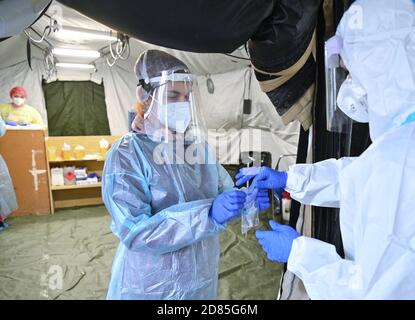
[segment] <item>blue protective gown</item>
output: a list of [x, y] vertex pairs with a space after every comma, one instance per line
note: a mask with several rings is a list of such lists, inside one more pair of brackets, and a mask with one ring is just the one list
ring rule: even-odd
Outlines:
[[213, 201], [218, 194], [233, 188], [233, 181], [224, 168], [217, 163], [213, 153], [209, 152], [206, 144], [200, 145], [198, 150], [205, 150], [209, 164], [184, 164], [173, 144], [163, 144], [167, 148], [173, 148], [173, 155], [179, 158], [174, 164], [159, 164], [159, 160], [154, 160], [153, 151], [163, 145], [153, 141], [145, 135], [132, 132], [126, 135], [112, 147], [108, 154], [103, 173], [103, 198], [106, 206], [112, 217], [111, 229], [121, 241], [115, 256], [107, 299], [216, 299], [218, 274], [220, 248], [218, 233], [226, 228], [210, 218], [209, 211]]
[[[0, 215], [3, 220], [12, 212], [17, 209], [16, 195], [14, 189], [6, 163], [0, 153]], [[6, 131], [6, 127], [4, 121], [0, 116], [0, 137], [4, 135]]]

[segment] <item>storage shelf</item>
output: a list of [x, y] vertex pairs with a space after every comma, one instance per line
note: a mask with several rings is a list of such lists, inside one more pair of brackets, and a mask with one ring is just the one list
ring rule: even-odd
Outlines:
[[102, 186], [102, 182], [97, 183], [99, 184], [81, 185], [72, 185], [54, 186], [52, 184], [51, 189], [52, 191], [57, 190], [63, 190], [76, 189], [93, 188], [97, 188]]
[[[51, 170], [57, 167], [62, 168], [66, 166], [73, 167], [85, 167], [88, 173], [93, 172], [100, 176], [102, 176], [107, 153], [100, 148], [100, 143], [102, 139], [107, 140], [111, 146], [122, 137], [119, 136], [102, 135], [98, 136], [53, 136], [45, 138], [48, 166], [47, 165], [48, 172], [50, 201], [50, 205], [53, 214], [56, 208], [65, 208], [103, 204], [101, 190], [102, 182], [88, 185], [67, 185], [55, 186], [51, 184], [52, 180]], [[72, 147], [71, 153], [59, 153], [66, 144]], [[79, 150], [79, 154], [75, 149], [78, 144], [85, 148], [83, 151]], [[70, 156], [70, 159], [64, 159], [64, 156]], [[84, 156], [82, 159], [76, 158], [76, 156]], [[55, 154], [49, 153], [48, 151], [52, 152], [56, 150]]]
[[104, 162], [106, 160], [103, 158], [91, 158], [89, 159], [73, 159], [67, 160], [61, 159], [53, 160], [49, 160], [49, 163], [56, 163], [73, 162], [77, 162], [94, 161], [100, 161]]

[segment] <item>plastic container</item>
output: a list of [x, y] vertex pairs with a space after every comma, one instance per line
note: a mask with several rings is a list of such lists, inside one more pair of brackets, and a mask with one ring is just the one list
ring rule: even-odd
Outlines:
[[99, 142], [100, 148], [100, 152], [104, 157], [107, 151], [108, 151], [110, 147], [110, 143], [105, 139], [101, 139]]
[[272, 214], [273, 214], [272, 219], [276, 220], [281, 214], [281, 201], [278, 194], [275, 192], [273, 193], [274, 199], [274, 210]]
[[52, 168], [51, 171], [51, 184], [55, 186], [61, 186], [65, 184], [64, 179], [63, 169], [58, 167], [59, 168]]
[[74, 172], [76, 180], [85, 180], [88, 176], [87, 172], [87, 168], [85, 167], [81, 167], [79, 168], [75, 168]]
[[64, 143], [61, 150], [62, 154], [62, 158], [65, 160], [72, 160], [73, 158], [73, 152], [70, 145]]
[[290, 215], [291, 205], [292, 200], [289, 193], [285, 191], [282, 194], [282, 217], [284, 222], [289, 222]]
[[256, 208], [256, 203], [255, 199], [256, 199], [257, 190], [251, 193], [248, 191], [249, 189], [245, 187], [239, 189], [247, 194], [246, 200], [244, 204], [244, 208], [241, 211], [241, 233], [246, 235], [250, 229], [254, 228], [259, 226], [260, 221], [259, 220], [259, 211], [257, 207]]
[[50, 161], [55, 161], [57, 158], [57, 147], [55, 146], [48, 146], [48, 156]]
[[75, 159], [80, 160], [84, 159], [85, 155], [85, 147], [84, 147], [81, 145], [77, 145], [74, 149], [74, 151]]
[[64, 180], [64, 184], [67, 185], [74, 185], [76, 184], [75, 167], [64, 167], [63, 170]]

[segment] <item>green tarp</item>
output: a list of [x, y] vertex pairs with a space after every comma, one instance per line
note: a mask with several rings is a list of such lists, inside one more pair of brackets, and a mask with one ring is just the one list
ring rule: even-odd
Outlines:
[[44, 82], [43, 87], [47, 111], [49, 136], [68, 136], [101, 135], [109, 135], [110, 131], [108, 121], [105, 100], [104, 86], [88, 81], [57, 81], [48, 84]]
[[[112, 262], [119, 241], [110, 230], [110, 217], [104, 206], [102, 206], [57, 211], [54, 216], [36, 216], [9, 218], [10, 227], [0, 234], [0, 299], [105, 299]], [[221, 255], [218, 299], [276, 299], [282, 265], [268, 261], [252, 233], [245, 237], [240, 233], [240, 220], [229, 223], [229, 229], [221, 234]], [[262, 214], [261, 219], [263, 228], [268, 218]]]

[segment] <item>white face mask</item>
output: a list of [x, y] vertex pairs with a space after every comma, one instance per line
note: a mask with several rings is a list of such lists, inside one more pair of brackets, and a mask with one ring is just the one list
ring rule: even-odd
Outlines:
[[161, 123], [167, 126], [172, 130], [180, 133], [184, 133], [189, 125], [191, 120], [190, 111], [190, 106], [189, 102], [177, 102], [173, 103], [169, 103], [158, 107], [158, 118]]
[[349, 117], [355, 121], [363, 123], [369, 122], [367, 94], [365, 90], [359, 83], [352, 79], [349, 75], [343, 83], [340, 88], [337, 97], [337, 104], [342, 111]]
[[25, 100], [24, 98], [13, 97], [12, 100], [15, 105], [20, 106], [24, 104]]

